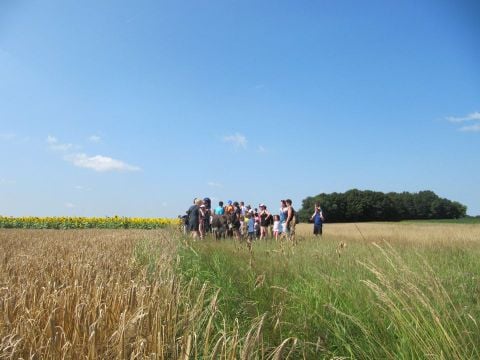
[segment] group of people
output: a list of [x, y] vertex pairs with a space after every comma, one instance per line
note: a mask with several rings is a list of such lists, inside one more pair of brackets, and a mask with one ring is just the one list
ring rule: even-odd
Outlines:
[[[228, 200], [226, 204], [220, 200], [217, 207], [213, 208], [210, 200], [207, 196], [206, 198], [195, 198], [191, 207], [186, 211], [186, 215], [182, 217], [184, 221], [184, 232], [189, 233], [195, 238], [203, 239], [207, 233], [212, 233], [217, 238], [231, 236], [239, 240], [244, 238], [249, 243], [257, 239], [265, 239], [270, 236], [276, 240], [280, 238], [286, 238], [295, 243], [295, 226], [299, 222], [297, 213], [292, 204], [292, 200], [288, 199], [284, 200], [280, 200], [280, 206], [278, 214], [272, 214], [267, 208], [266, 204], [260, 203], [257, 208], [253, 208], [242, 201], [238, 202], [236, 201]], [[314, 234], [322, 234], [321, 225], [323, 220], [323, 216], [320, 207], [316, 205], [314, 213], [311, 218], [314, 222]]]

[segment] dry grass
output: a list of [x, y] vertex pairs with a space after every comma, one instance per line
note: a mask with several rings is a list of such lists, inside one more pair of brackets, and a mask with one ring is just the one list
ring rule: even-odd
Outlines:
[[[90, 358], [181, 358], [187, 356], [195, 331], [194, 323], [200, 321], [204, 314], [203, 298], [199, 297], [192, 302], [188, 287], [183, 289], [172, 270], [177, 242], [162, 231], [140, 231], [86, 230], [76, 231], [0, 230], [0, 331], [0, 358]], [[142, 261], [149, 258], [150, 254], [155, 254], [155, 265], [149, 270]]]
[[[253, 358], [279, 358], [295, 357], [301, 353], [301, 339], [288, 335], [275, 344], [264, 344], [265, 323], [270, 320], [263, 313], [249, 322], [246, 331], [241, 319], [228, 323], [219, 307], [220, 290], [193, 280], [186, 282], [176, 271], [178, 248], [183, 239], [166, 230], [0, 230], [0, 359], [72, 359], [83, 358], [122, 359]], [[472, 312], [457, 314], [450, 311], [463, 308], [451, 303], [442, 285], [435, 283], [434, 291], [426, 297], [415, 286], [424, 284], [407, 271], [408, 266], [398, 260], [393, 271], [386, 272], [371, 262], [371, 244], [386, 241], [396, 248], [395, 253], [384, 252], [386, 263], [404, 248], [423, 248], [436, 253], [449, 247], [478, 249], [480, 245], [480, 226], [441, 224], [326, 224], [324, 238], [315, 243], [310, 242], [311, 225], [301, 224], [296, 228], [301, 240], [295, 251], [274, 259], [274, 249], [282, 244], [265, 243], [262, 251], [256, 250], [257, 262], [269, 260], [268, 268], [276, 268], [280, 263], [297, 260], [303, 264], [318, 263], [316, 256], [323, 254], [339, 254], [338, 260], [322, 260], [328, 270], [353, 287], [367, 286], [379, 299], [378, 311], [392, 317], [392, 322], [406, 331], [404, 337], [415, 343], [419, 334], [407, 327], [425, 320], [435, 325], [439, 314], [447, 323], [458, 322], [459, 330], [454, 327], [443, 337], [437, 335], [437, 328], [419, 338], [433, 340], [421, 346], [430, 351], [435, 350], [436, 339], [449, 340], [462, 336], [462, 323]], [[360, 261], [362, 268], [373, 274], [378, 281], [365, 281], [361, 284], [351, 275], [344, 277], [345, 269], [358, 271]], [[447, 343], [442, 351], [460, 359], [465, 353], [459, 353], [453, 343]], [[411, 314], [396, 310], [399, 303], [404, 308], [418, 308], [402, 326], [401, 321]], [[255, 290], [266, 281], [264, 276], [254, 276]], [[353, 347], [354, 338], [344, 337], [346, 346]], [[387, 351], [394, 357], [401, 349], [391, 349]], [[432, 301], [443, 306], [434, 309]], [[400, 286], [402, 293], [390, 285]], [[475, 348], [470, 357], [479, 354]], [[408, 302], [415, 296], [418, 302]], [[476, 343], [470, 339], [465, 345]], [[436, 279], [433, 273], [427, 279]], [[425, 313], [433, 315], [422, 319]]]
[[177, 359], [200, 358], [248, 359], [256, 357], [267, 358], [260, 345], [264, 317], [253, 320], [247, 334], [240, 334], [238, 321], [227, 325], [217, 305], [218, 290], [192, 280], [186, 283], [176, 271], [177, 247], [183, 242], [174, 231], [160, 230], [0, 230], [0, 359]]
[[[367, 242], [367, 243], [387, 241], [392, 244], [402, 244], [406, 246], [449, 246], [453, 245], [468, 246], [474, 244], [480, 245], [480, 226], [477, 224], [453, 224], [431, 223], [370, 223], [324, 224], [324, 238], [347, 242]], [[297, 234], [304, 237], [312, 237], [313, 225], [309, 224], [299, 224], [297, 227]]]

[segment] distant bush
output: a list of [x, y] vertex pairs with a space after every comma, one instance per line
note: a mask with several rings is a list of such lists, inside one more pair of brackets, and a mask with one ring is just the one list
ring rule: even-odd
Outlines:
[[353, 189], [343, 193], [335, 193], [328, 194], [324, 193], [304, 199], [299, 215], [301, 221], [308, 221], [313, 211], [316, 203], [320, 204], [324, 212], [325, 218], [329, 222], [387, 221], [438, 219], [457, 219], [466, 216], [466, 206], [455, 201], [441, 198], [431, 191], [421, 191], [417, 193], [404, 192], [400, 193], [391, 192], [387, 193]]

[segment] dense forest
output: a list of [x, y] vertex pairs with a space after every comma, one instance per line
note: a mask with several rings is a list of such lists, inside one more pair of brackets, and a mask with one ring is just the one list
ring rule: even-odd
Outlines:
[[353, 189], [343, 193], [334, 193], [328, 194], [324, 193], [311, 197], [305, 198], [302, 203], [302, 207], [298, 212], [300, 221], [308, 222], [313, 213], [315, 204], [319, 203], [324, 213], [326, 222], [347, 222], [370, 221], [392, 221], [426, 219], [453, 219], [466, 216], [467, 207], [457, 202], [438, 197], [433, 191], [421, 191], [417, 193], [404, 192], [400, 193], [387, 193], [372, 191], [364, 191]]

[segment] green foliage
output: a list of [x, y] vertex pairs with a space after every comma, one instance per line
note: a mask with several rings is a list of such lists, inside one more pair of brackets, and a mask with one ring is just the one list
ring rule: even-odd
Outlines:
[[329, 194], [323, 193], [303, 200], [302, 209], [298, 211], [301, 221], [308, 221], [314, 210], [315, 204], [321, 204], [327, 222], [387, 221], [411, 220], [424, 219], [457, 219], [466, 216], [466, 207], [460, 203], [439, 197], [433, 191], [421, 191], [417, 193], [386, 193], [353, 189], [343, 193], [333, 193]]
[[246, 249], [227, 242], [199, 242], [181, 252], [180, 270], [188, 282], [194, 279], [219, 289], [217, 305], [224, 323], [239, 323], [239, 333], [245, 335], [254, 320], [263, 317], [262, 343], [267, 352], [276, 349], [287, 339], [295, 339], [297, 346], [292, 351], [293, 358], [360, 358], [364, 359], [431, 358], [473, 359], [479, 356], [480, 330], [476, 320], [480, 315], [480, 308], [477, 300], [479, 288], [475, 283], [480, 275], [480, 269], [476, 260], [479, 254], [478, 246], [474, 249], [430, 247], [413, 249], [401, 246], [395, 249], [387, 244], [380, 246], [353, 243], [341, 253], [335, 243], [324, 236], [322, 241], [307, 240], [292, 248], [287, 244], [255, 243], [253, 257]]

